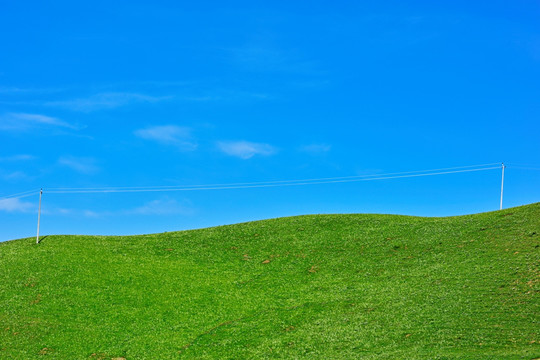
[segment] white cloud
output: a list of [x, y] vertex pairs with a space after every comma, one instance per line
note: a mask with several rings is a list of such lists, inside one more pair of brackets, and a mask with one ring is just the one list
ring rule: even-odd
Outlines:
[[300, 148], [301, 151], [313, 154], [325, 153], [331, 150], [331, 146], [327, 144], [309, 144], [311, 145], [307, 145]]
[[5, 174], [1, 174], [1, 176], [4, 180], [9, 181], [17, 182], [22, 180], [26, 180], [30, 177], [27, 174], [21, 171], [16, 171], [9, 173]]
[[16, 95], [23, 94], [40, 94], [53, 93], [57, 92], [64, 91], [64, 89], [58, 88], [31, 88], [17, 87], [11, 86], [13, 87], [0, 86], [0, 93], [5, 94], [11, 95], [16, 94]]
[[180, 99], [187, 101], [195, 102], [228, 101], [233, 101], [256, 100], [264, 100], [272, 98], [270, 95], [262, 92], [247, 91], [239, 90], [216, 89], [201, 95], [193, 95], [185, 96]]
[[76, 127], [68, 123], [57, 118], [48, 116], [41, 114], [17, 113], [8, 113], [0, 116], [0, 130], [25, 131], [38, 127], [42, 127], [46, 126], [53, 127], [59, 127], [72, 129], [76, 129]]
[[274, 147], [268, 144], [262, 143], [256, 143], [245, 141], [221, 141], [223, 142], [218, 142], [218, 146], [221, 151], [228, 155], [238, 157], [242, 159], [248, 159], [256, 155], [260, 155], [267, 156], [275, 154], [278, 151]]
[[36, 157], [32, 155], [24, 154], [20, 154], [16, 155], [0, 157], [0, 162], [14, 162], [32, 160], [36, 158]]
[[139, 137], [147, 140], [151, 140], [166, 145], [170, 145], [178, 147], [181, 151], [194, 151], [198, 147], [197, 143], [192, 140], [191, 131], [189, 128], [172, 125], [166, 125], [162, 126], [155, 126], [137, 130], [133, 133]]
[[112, 214], [110, 211], [98, 212], [91, 210], [83, 210], [82, 212], [83, 216], [91, 218], [97, 218], [107, 216], [111, 216]]
[[71, 210], [68, 214], [81, 214], [86, 217], [91, 218], [95, 218], [115, 216], [150, 215], [191, 215], [195, 212], [190, 202], [186, 200], [179, 202], [173, 199], [165, 198], [148, 202], [143, 205], [130, 209], [117, 210], [111, 211], [96, 211], [87, 209], [82, 211], [78, 210]]
[[87, 174], [93, 174], [98, 172], [99, 168], [96, 164], [96, 159], [89, 157], [81, 157], [65, 156], [58, 159], [58, 164], [68, 167], [80, 173]]
[[[142, 205], [131, 208], [118, 209], [112, 210], [80, 209], [72, 208], [60, 208], [50, 204], [41, 210], [43, 214], [59, 216], [95, 218], [117, 217], [122, 216], [144, 215], [148, 216], [155, 215], [159, 216], [170, 215], [193, 215], [196, 210], [190, 201], [186, 199], [179, 201], [166, 197], [143, 203]], [[37, 204], [27, 203], [17, 203], [18, 199], [8, 199], [12, 203], [6, 204], [2, 208], [2, 200], [0, 200], [0, 211], [11, 211], [24, 211], [28, 212], [37, 210]]]
[[173, 199], [162, 199], [149, 202], [142, 206], [124, 212], [128, 214], [153, 215], [170, 215], [177, 214], [188, 215], [193, 214], [194, 210], [188, 202], [181, 203]]
[[41, 209], [42, 213], [42, 214], [51, 215], [60, 215], [64, 216], [71, 215], [75, 214], [76, 212], [74, 209], [62, 208], [57, 207], [52, 204], [47, 204], [47, 206]]
[[282, 72], [298, 74], [318, 74], [318, 62], [307, 60], [298, 52], [292, 49], [287, 49], [276, 46], [273, 41], [262, 36], [255, 36], [251, 41], [239, 47], [223, 49], [230, 55], [233, 62], [251, 71], [274, 72]]
[[22, 201], [18, 198], [12, 198], [8, 199], [0, 200], [0, 211], [11, 212], [24, 212], [26, 213], [35, 210], [35, 205], [29, 202]]
[[44, 105], [67, 108], [72, 110], [88, 112], [97, 110], [117, 108], [135, 103], [152, 103], [171, 98], [169, 96], [165, 97], [157, 97], [136, 93], [114, 92], [109, 92], [107, 93], [101, 93], [90, 96], [90, 97], [59, 101], [53, 101], [45, 103]]

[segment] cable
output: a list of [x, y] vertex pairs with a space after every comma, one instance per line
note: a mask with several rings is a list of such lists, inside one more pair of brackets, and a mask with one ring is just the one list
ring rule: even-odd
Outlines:
[[384, 176], [364, 178], [345, 179], [333, 178], [336, 180], [322, 181], [314, 181], [306, 180], [302, 182], [276, 183], [255, 183], [252, 185], [237, 185], [231, 184], [222, 186], [190, 187], [185, 187], [181, 188], [175, 187], [144, 188], [146, 189], [139, 188], [131, 189], [127, 188], [91, 189], [81, 189], [51, 190], [46, 193], [64, 194], [85, 193], [124, 193], [147, 192], [183, 191], [219, 190], [232, 189], [259, 188], [293, 186], [313, 185], [336, 183], [343, 183], [365, 181], [384, 180], [402, 178], [429, 176], [469, 172], [483, 171], [496, 169], [500, 169], [500, 165], [496, 167], [489, 167], [440, 172], [436, 172], [390, 176]]
[[413, 171], [366, 175], [362, 175], [338, 177], [317, 178], [294, 180], [283, 180], [271, 181], [217, 184], [195, 185], [182, 185], [135, 187], [101, 187], [79, 188], [52, 188], [47, 190], [48, 193], [59, 193], [62, 191], [79, 191], [110, 190], [107, 192], [114, 192], [128, 190], [138, 191], [149, 190], [154, 190], [165, 189], [170, 190], [177, 189], [184, 190], [188, 188], [206, 188], [240, 186], [246, 186], [272, 184], [309, 183], [318, 183], [322, 181], [329, 181], [349, 179], [358, 179], [376, 177], [383, 177], [396, 175], [422, 173], [442, 171], [458, 169], [475, 168], [497, 165], [500, 163], [492, 163], [488, 164], [455, 167]]
[[22, 198], [34, 195], [37, 192], [39, 192], [39, 189], [38, 191], [34, 190], [31, 190], [6, 196], [0, 198], [0, 201], [18, 198]]

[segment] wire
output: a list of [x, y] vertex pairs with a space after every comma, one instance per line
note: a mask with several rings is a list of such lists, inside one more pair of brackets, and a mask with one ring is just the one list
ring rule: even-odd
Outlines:
[[182, 185], [135, 187], [101, 187], [79, 188], [51, 188], [46, 191], [49, 193], [59, 193], [62, 191], [77, 191], [110, 190], [109, 192], [128, 190], [152, 190], [167, 189], [167, 191], [175, 189], [184, 190], [188, 188], [206, 188], [240, 186], [244, 186], [272, 184], [309, 183], [318, 183], [322, 181], [329, 181], [351, 179], [359, 179], [375, 177], [383, 177], [397, 175], [422, 173], [471, 168], [477, 168], [496, 165], [500, 163], [492, 163], [488, 164], [455, 167], [413, 171], [388, 173], [384, 174], [360, 175], [352, 176], [336, 177], [318, 178], [294, 180], [281, 180], [273, 181], [253, 182], [218, 184], [194, 185]]
[[40, 191], [32, 190], [23, 192], [14, 194], [1, 197], [0, 200], [1, 201], [18, 198], [22, 198], [34, 195], [35, 193]]
[[391, 176], [385, 175], [369, 177], [348, 179], [338, 178], [332, 178], [332, 180], [326, 180], [316, 181], [306, 180], [299, 182], [279, 183], [253, 183], [253, 185], [236, 185], [232, 184], [220, 186], [216, 186], [184, 187], [180, 188], [176, 187], [134, 188], [127, 188], [77, 189], [55, 190], [46, 191], [48, 193], [63, 194], [86, 193], [124, 193], [149, 192], [184, 191], [218, 190], [233, 189], [258, 188], [293, 186], [314, 185], [336, 183], [343, 183], [365, 181], [386, 180], [391, 179], [429, 176], [458, 173], [484, 171], [496, 169], [500, 169], [500, 165], [496, 167], [489, 167], [439, 172], [426, 172], [418, 174], [411, 174]]

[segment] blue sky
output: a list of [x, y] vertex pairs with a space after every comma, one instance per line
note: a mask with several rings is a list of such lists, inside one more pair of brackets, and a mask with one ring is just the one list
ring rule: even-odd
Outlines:
[[180, 230], [282, 216], [319, 213], [392, 213], [432, 216], [452, 215], [494, 210], [499, 206], [500, 170], [390, 180], [286, 187], [175, 192], [84, 194], [51, 194], [46, 189], [118, 186], [164, 186], [269, 181], [350, 176], [452, 167], [499, 162], [506, 162], [505, 207], [540, 201], [540, 124], [540, 3], [536, 1], [446, 2], [415, 1], [357, 2], [284, 1], [178, 2], [59, 2], [5, 1], [0, 8], [0, 196], [36, 189], [34, 196], [0, 201], [0, 241], [35, 234], [38, 189], [43, 186], [42, 234], [133, 234]]

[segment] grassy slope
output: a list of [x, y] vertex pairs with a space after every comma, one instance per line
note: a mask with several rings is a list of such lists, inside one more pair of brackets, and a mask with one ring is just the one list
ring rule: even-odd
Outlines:
[[130, 237], [49, 236], [37, 247], [30, 238], [0, 244], [0, 359], [108, 359], [122, 356], [128, 359], [211, 358], [271, 358], [460, 359], [529, 359], [540, 356], [540, 203], [498, 212], [450, 218], [424, 218], [382, 215], [327, 215], [284, 218], [191, 231]]

